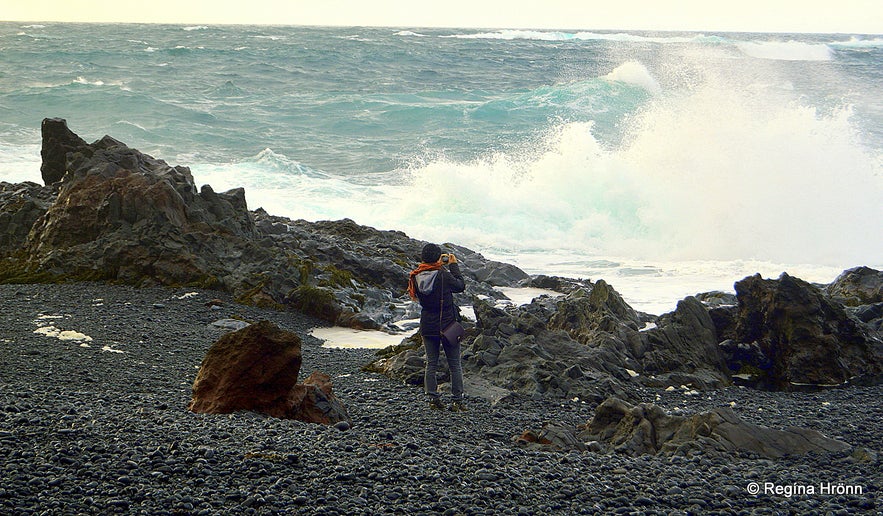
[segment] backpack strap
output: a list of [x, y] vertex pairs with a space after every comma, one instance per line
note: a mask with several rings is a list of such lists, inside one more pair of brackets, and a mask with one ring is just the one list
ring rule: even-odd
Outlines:
[[442, 340], [443, 338], [443, 322], [444, 300], [445, 295], [444, 288], [444, 276], [445, 268], [443, 267], [438, 271], [441, 276], [440, 291], [440, 305], [439, 328], [439, 335]]

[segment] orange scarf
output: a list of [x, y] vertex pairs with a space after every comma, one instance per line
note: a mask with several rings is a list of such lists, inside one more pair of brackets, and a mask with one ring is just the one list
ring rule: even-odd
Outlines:
[[408, 292], [409, 295], [412, 300], [417, 300], [416, 283], [415, 278], [417, 274], [425, 271], [438, 270], [442, 268], [442, 263], [421, 263], [418, 267], [409, 273]]

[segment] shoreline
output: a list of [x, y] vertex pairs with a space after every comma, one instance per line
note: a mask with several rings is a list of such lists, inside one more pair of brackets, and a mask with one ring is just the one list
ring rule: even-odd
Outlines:
[[[138, 288], [91, 283], [52, 285], [0, 285], [0, 298], [6, 308], [0, 318], [5, 331], [0, 347], [4, 372], [0, 380], [0, 451], [4, 456], [0, 505], [4, 510], [62, 512], [240, 514], [283, 512], [294, 514], [362, 514], [395, 513], [508, 514], [637, 512], [675, 514], [744, 511], [757, 514], [794, 511], [809, 514], [874, 512], [883, 480], [879, 467], [848, 454], [813, 454], [770, 461], [750, 458], [628, 456], [531, 451], [514, 445], [512, 437], [551, 420], [575, 425], [584, 423], [593, 415], [590, 405], [569, 400], [534, 400], [519, 396], [495, 405], [470, 397], [470, 411], [463, 414], [432, 411], [423, 406], [420, 390], [359, 369], [374, 355], [370, 350], [326, 349], [306, 332], [316, 321], [302, 315], [234, 304], [229, 295], [212, 291], [160, 287]], [[210, 322], [228, 317], [271, 320], [303, 337], [304, 375], [317, 368], [331, 375], [335, 391], [347, 407], [354, 423], [349, 431], [246, 413], [215, 416], [195, 415], [185, 410], [199, 362], [219, 332]], [[772, 427], [805, 426], [874, 452], [883, 429], [883, 385], [802, 393], [766, 392], [735, 387], [689, 395], [685, 390], [647, 391], [647, 397], [671, 413], [688, 413], [728, 405], [744, 420]], [[91, 336], [90, 348], [34, 332], [38, 315], [59, 316], [56, 326]], [[819, 486], [824, 484], [862, 487], [862, 493], [800, 494], [787, 486]], [[223, 300], [220, 311], [205, 305], [214, 297]], [[101, 352], [104, 343], [124, 353]], [[749, 493], [756, 481], [762, 488], [758, 494]]]
[[846, 269], [862, 265], [883, 271], [883, 264], [864, 263], [845, 266], [809, 264], [793, 264], [741, 259], [711, 260], [658, 261], [596, 257], [586, 258], [584, 264], [577, 262], [555, 264], [562, 260], [558, 258], [552, 262], [516, 255], [498, 255], [491, 253], [483, 253], [491, 259], [513, 264], [531, 275], [542, 275], [589, 279], [595, 281], [602, 279], [614, 287], [634, 309], [654, 315], [660, 315], [673, 311], [679, 301], [686, 297], [709, 292], [735, 293], [734, 283], [754, 274], [760, 274], [765, 278], [776, 278], [783, 272], [815, 284], [829, 284]]

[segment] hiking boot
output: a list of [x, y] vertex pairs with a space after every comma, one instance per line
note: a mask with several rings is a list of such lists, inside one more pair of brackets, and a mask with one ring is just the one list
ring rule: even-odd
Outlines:
[[439, 410], [443, 410], [444, 408], [443, 404], [440, 399], [439, 397], [431, 397], [428, 403], [430, 408], [432, 409]]
[[455, 401], [450, 405], [449, 410], [452, 412], [465, 412], [468, 410], [467, 409], [465, 405], [462, 401]]

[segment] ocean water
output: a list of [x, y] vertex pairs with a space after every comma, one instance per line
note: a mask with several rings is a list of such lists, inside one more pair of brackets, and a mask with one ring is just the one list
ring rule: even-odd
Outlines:
[[401, 229], [416, 238], [461, 244], [533, 272], [608, 280], [636, 308], [656, 313], [670, 310], [684, 296], [707, 290], [732, 290], [733, 282], [756, 272], [773, 277], [784, 271], [811, 281], [830, 282], [842, 269], [858, 265], [883, 266], [883, 35], [767, 34], [287, 27], [0, 23], [0, 181], [40, 181], [40, 120], [60, 116], [88, 142], [107, 134], [171, 164], [189, 166], [198, 182], [221, 190], [244, 186], [250, 208], [307, 220], [348, 218], [382, 229]]

